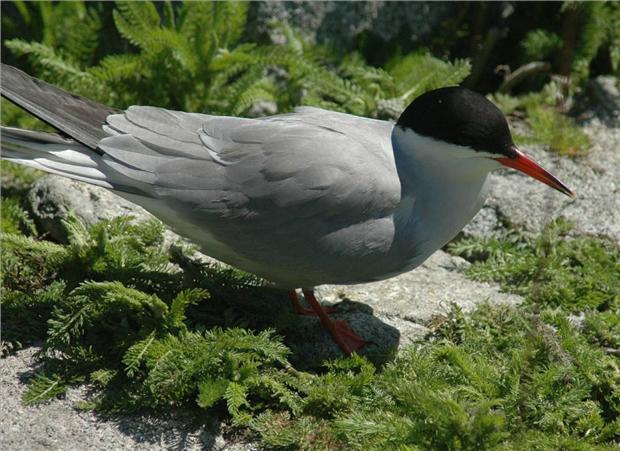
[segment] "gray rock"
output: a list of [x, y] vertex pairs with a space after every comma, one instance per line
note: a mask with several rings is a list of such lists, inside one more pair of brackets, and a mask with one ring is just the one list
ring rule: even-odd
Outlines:
[[616, 120], [620, 120], [620, 94], [618, 78], [613, 76], [599, 76], [589, 81], [588, 86], [588, 93], [594, 103], [594, 106], [602, 109], [607, 114]]
[[[68, 238], [68, 231], [63, 223], [70, 215], [74, 215], [86, 225], [91, 226], [102, 220], [109, 220], [117, 217], [130, 216], [137, 222], [150, 220], [155, 217], [141, 207], [128, 201], [106, 189], [55, 175], [46, 175], [37, 180], [29, 192], [28, 197], [29, 206], [33, 217], [40, 231], [47, 233], [55, 240], [62, 243], [66, 243]], [[166, 228], [164, 235], [164, 247], [168, 248], [172, 245], [183, 245], [192, 244], [187, 240]], [[196, 251], [191, 256], [205, 262], [212, 262], [216, 260]]]
[[151, 216], [143, 209], [115, 195], [108, 190], [59, 176], [47, 175], [37, 180], [29, 192], [28, 201], [34, 219], [38, 226], [56, 240], [60, 242], [67, 242], [67, 231], [62, 221], [67, 219], [72, 212], [86, 224], [90, 226], [104, 219], [111, 219], [117, 217], [131, 215], [138, 220], [146, 220]]
[[358, 322], [356, 330], [364, 339], [372, 341], [375, 348], [370, 348], [369, 352], [379, 351], [384, 352], [396, 345], [400, 348], [417, 341], [430, 331], [426, 326], [434, 316], [447, 313], [453, 303], [468, 312], [477, 305], [487, 301], [497, 303], [516, 304], [521, 302], [521, 297], [501, 292], [496, 284], [481, 283], [468, 280], [460, 270], [470, 264], [461, 258], [452, 256], [442, 251], [438, 251], [419, 267], [414, 270], [393, 278], [373, 283], [347, 286], [326, 285], [317, 288], [317, 294], [323, 302], [332, 303], [344, 299], [355, 306], [348, 309], [379, 319], [400, 334], [396, 341], [389, 330], [387, 334], [376, 334], [377, 327], [371, 322]]
[[22, 402], [27, 380], [35, 374], [37, 366], [33, 356], [38, 349], [33, 347], [19, 351], [3, 360], [0, 375], [0, 397], [2, 404], [0, 411], [0, 449], [37, 451], [42, 450], [167, 450], [171, 449], [188, 450], [209, 449], [216, 450], [247, 451], [259, 449], [256, 445], [237, 439], [232, 442], [223, 436], [223, 426], [212, 420], [197, 424], [187, 413], [173, 411], [155, 416], [143, 415], [101, 417], [92, 412], [75, 410], [74, 406], [76, 402], [88, 399], [86, 387], [70, 390], [66, 397], [46, 404], [35, 406], [25, 406]]
[[260, 101], [253, 104], [247, 112], [246, 116], [252, 118], [257, 118], [271, 115], [275, 115], [278, 111], [277, 103], [270, 101]]
[[385, 41], [391, 40], [402, 34], [421, 44], [425, 43], [440, 24], [453, 10], [453, 6], [448, 3], [426, 2], [345, 2], [330, 1], [326, 2], [255, 2], [251, 4], [249, 15], [249, 27], [256, 35], [269, 34], [274, 42], [281, 42], [281, 37], [271, 25], [275, 22], [282, 22], [291, 26], [307, 38], [319, 43], [330, 43], [343, 52], [353, 46], [357, 37], [364, 32], [370, 32]]
[[590, 136], [593, 146], [588, 156], [574, 159], [547, 152], [540, 146], [527, 146], [523, 150], [532, 156], [576, 192], [577, 198], [571, 199], [520, 173], [508, 170], [492, 174], [490, 194], [486, 206], [463, 231], [466, 236], [486, 236], [498, 224], [507, 223], [538, 233], [545, 224], [561, 215], [574, 224], [574, 233], [605, 236], [620, 244], [620, 128], [608, 126], [595, 117], [584, 127], [584, 131]]

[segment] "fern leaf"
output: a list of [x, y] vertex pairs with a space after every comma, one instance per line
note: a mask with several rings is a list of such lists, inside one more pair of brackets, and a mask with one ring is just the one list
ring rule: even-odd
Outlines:
[[223, 398], [229, 386], [229, 381], [225, 379], [210, 379], [200, 383], [198, 387], [198, 391], [197, 404], [201, 407], [206, 409], [213, 406], [215, 403]]
[[[70, 344], [73, 340], [83, 335], [84, 325], [92, 310], [87, 303], [73, 312], [63, 313], [58, 311], [54, 313], [53, 317], [49, 319], [48, 340], [47, 344], [52, 347], [63, 348]], [[86, 302], [88, 298], [83, 298]]]
[[57, 375], [48, 376], [44, 374], [38, 374], [29, 382], [28, 387], [23, 396], [23, 402], [27, 405], [33, 405], [42, 403], [50, 400], [66, 392], [67, 386], [61, 377]]
[[214, 20], [218, 31], [218, 35], [223, 37], [219, 41], [220, 47], [227, 48], [236, 42], [241, 36], [245, 29], [246, 20], [248, 8], [248, 3], [244, 2], [216, 2]]
[[79, 23], [69, 28], [62, 44], [63, 54], [66, 54], [73, 62], [82, 67], [87, 66], [91, 64], [97, 48], [99, 40], [99, 32], [101, 28], [101, 21], [98, 15], [86, 10], [82, 17], [79, 17]]
[[188, 305], [195, 304], [208, 297], [209, 293], [205, 290], [200, 288], [194, 288], [182, 291], [173, 299], [170, 309], [170, 314], [173, 324], [180, 326], [185, 319], [185, 310]]
[[89, 69], [90, 73], [96, 78], [104, 82], [116, 81], [134, 77], [139, 73], [139, 69], [143, 61], [139, 55], [131, 54], [121, 54], [119, 55], [109, 55], [102, 59], [98, 65]]
[[234, 424], [239, 426], [246, 425], [252, 420], [252, 415], [248, 412], [243, 410], [243, 408], [250, 408], [250, 404], [247, 398], [247, 388], [243, 385], [236, 382], [230, 382], [227, 387], [223, 395], [223, 396], [227, 403], [228, 410], [232, 416]]
[[67, 255], [67, 251], [65, 247], [61, 245], [48, 241], [38, 241], [22, 235], [0, 232], [0, 242], [4, 246], [10, 245], [21, 250], [26, 250], [44, 255], [49, 255], [63, 257]]
[[138, 342], [131, 346], [126, 352], [123, 357], [122, 362], [125, 366], [125, 372], [130, 377], [134, 377], [143, 361], [147, 352], [153, 343], [156, 337], [154, 332], [151, 332], [145, 339]]
[[153, 3], [149, 1], [140, 2], [125, 1], [116, 3], [117, 8], [113, 12], [114, 22], [120, 34], [133, 44], [148, 52], [151, 38], [158, 31], [160, 23], [160, 17]]
[[84, 223], [79, 219], [71, 214], [68, 219], [63, 219], [62, 222], [68, 233], [68, 239], [72, 246], [79, 248], [85, 247], [91, 240], [90, 234]]

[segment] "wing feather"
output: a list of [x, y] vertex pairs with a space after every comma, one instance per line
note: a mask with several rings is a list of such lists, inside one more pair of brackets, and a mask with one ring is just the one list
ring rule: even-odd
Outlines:
[[[210, 116], [170, 111], [159, 108], [133, 106], [123, 115], [113, 115], [108, 118], [108, 125], [123, 134], [106, 138], [99, 147], [118, 163], [155, 175], [153, 185], [173, 189], [175, 200], [182, 204], [186, 201], [195, 208], [201, 206], [194, 194], [184, 200], [183, 191], [203, 190], [206, 203], [225, 192], [240, 193], [248, 204], [243, 206], [266, 218], [275, 216], [269, 208], [288, 208], [290, 213], [305, 217], [304, 207], [314, 211], [308, 204], [318, 202], [328, 215], [347, 215], [347, 220], [352, 223], [383, 214], [399, 200], [400, 188], [394, 173], [393, 158], [383, 146], [390, 124], [312, 108], [300, 109], [300, 113], [261, 119]], [[235, 200], [229, 208], [239, 208], [238, 196]], [[336, 130], [337, 125], [345, 130]]]
[[[158, 201], [152, 204], [161, 220], [187, 229], [185, 235], [201, 243], [201, 237], [208, 235], [203, 244], [215, 257], [274, 279], [276, 275], [266, 273], [257, 265], [270, 255], [271, 265], [279, 275], [304, 258], [313, 258], [312, 271], [326, 275], [337, 265], [348, 264], [336, 258], [323, 268], [319, 263], [325, 255], [344, 256], [342, 237], [349, 237], [362, 266], [365, 253], [388, 252], [393, 231], [389, 217], [400, 201], [401, 188], [390, 143], [392, 124], [309, 108], [296, 113], [260, 119], [248, 119], [191, 114], [144, 107], [131, 107], [124, 115], [109, 116], [109, 126], [122, 134], [108, 137], [101, 142], [105, 162], [124, 175], [131, 178]], [[217, 243], [214, 251], [209, 250], [209, 243]]]

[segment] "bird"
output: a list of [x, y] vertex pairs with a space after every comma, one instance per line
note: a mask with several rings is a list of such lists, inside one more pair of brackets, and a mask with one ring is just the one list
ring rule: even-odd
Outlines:
[[[458, 85], [431, 90], [412, 100], [395, 123], [305, 106], [288, 113], [258, 118], [242, 118], [170, 110], [152, 106], [133, 106], [121, 111], [60, 89], [8, 65], [1, 64], [1, 95], [58, 130], [52, 133], [2, 126], [2, 159], [103, 187], [146, 209], [180, 235], [192, 240], [209, 256], [267, 280], [286, 290], [297, 313], [315, 314], [345, 355], [358, 351], [367, 343], [343, 320], [334, 320], [314, 296], [315, 287], [325, 284], [356, 284], [383, 280], [414, 269], [457, 235], [482, 207], [488, 192], [488, 174], [499, 168], [513, 168], [569, 196], [576, 196], [566, 185], [515, 146], [505, 115], [483, 95]], [[299, 301], [298, 288], [310, 307], [303, 307]]]

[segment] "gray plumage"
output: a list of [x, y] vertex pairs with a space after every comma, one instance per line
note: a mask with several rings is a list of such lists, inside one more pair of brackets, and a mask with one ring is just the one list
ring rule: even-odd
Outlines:
[[95, 149], [98, 142], [107, 135], [101, 128], [107, 116], [120, 111], [74, 94], [69, 93], [45, 82], [32, 77], [14, 67], [1, 63], [0, 77], [1, 75], [2, 96], [20, 106], [50, 125], [60, 130], [91, 149]]
[[[473, 182], [456, 177], [440, 189], [418, 189], [431, 180], [409, 153], [404, 132], [390, 123], [315, 108], [301, 107], [293, 113], [258, 119], [213, 116], [134, 105], [123, 113], [109, 114], [110, 109], [39, 83], [35, 89], [13, 72], [10, 80], [3, 75], [2, 94], [76, 139], [3, 127], [2, 158], [112, 189], [120, 195], [146, 208], [176, 231], [199, 244], [205, 253], [225, 262], [264, 277], [284, 287], [310, 287], [327, 283], [358, 283], [386, 278], [417, 266], [464, 226], [481, 207], [488, 166], [481, 169]], [[426, 141], [416, 135], [418, 150], [425, 156]], [[47, 95], [61, 106], [65, 100], [69, 109], [53, 108]], [[454, 158], [457, 170], [467, 172], [467, 165]], [[433, 173], [433, 154], [429, 152], [430, 174], [443, 175]], [[36, 101], [28, 100], [29, 90], [35, 90]], [[84, 112], [83, 118], [76, 118], [76, 112]]]
[[[299, 109], [296, 113], [263, 119], [244, 119], [191, 114], [148, 107], [132, 107], [123, 115], [113, 115], [108, 118], [109, 131], [120, 134], [103, 139], [99, 144], [105, 164], [128, 178], [151, 199], [133, 199], [173, 226], [180, 233], [197, 241], [208, 254], [286, 286], [313, 286], [320, 283], [352, 282], [366, 280], [376, 272], [380, 254], [387, 256], [392, 245], [393, 225], [385, 219], [400, 201], [400, 188], [391, 149], [376, 146], [374, 139], [353, 130], [359, 118], [312, 108]], [[392, 124], [366, 119], [370, 136], [379, 135], [389, 140]], [[338, 237], [347, 231], [347, 245]]]

